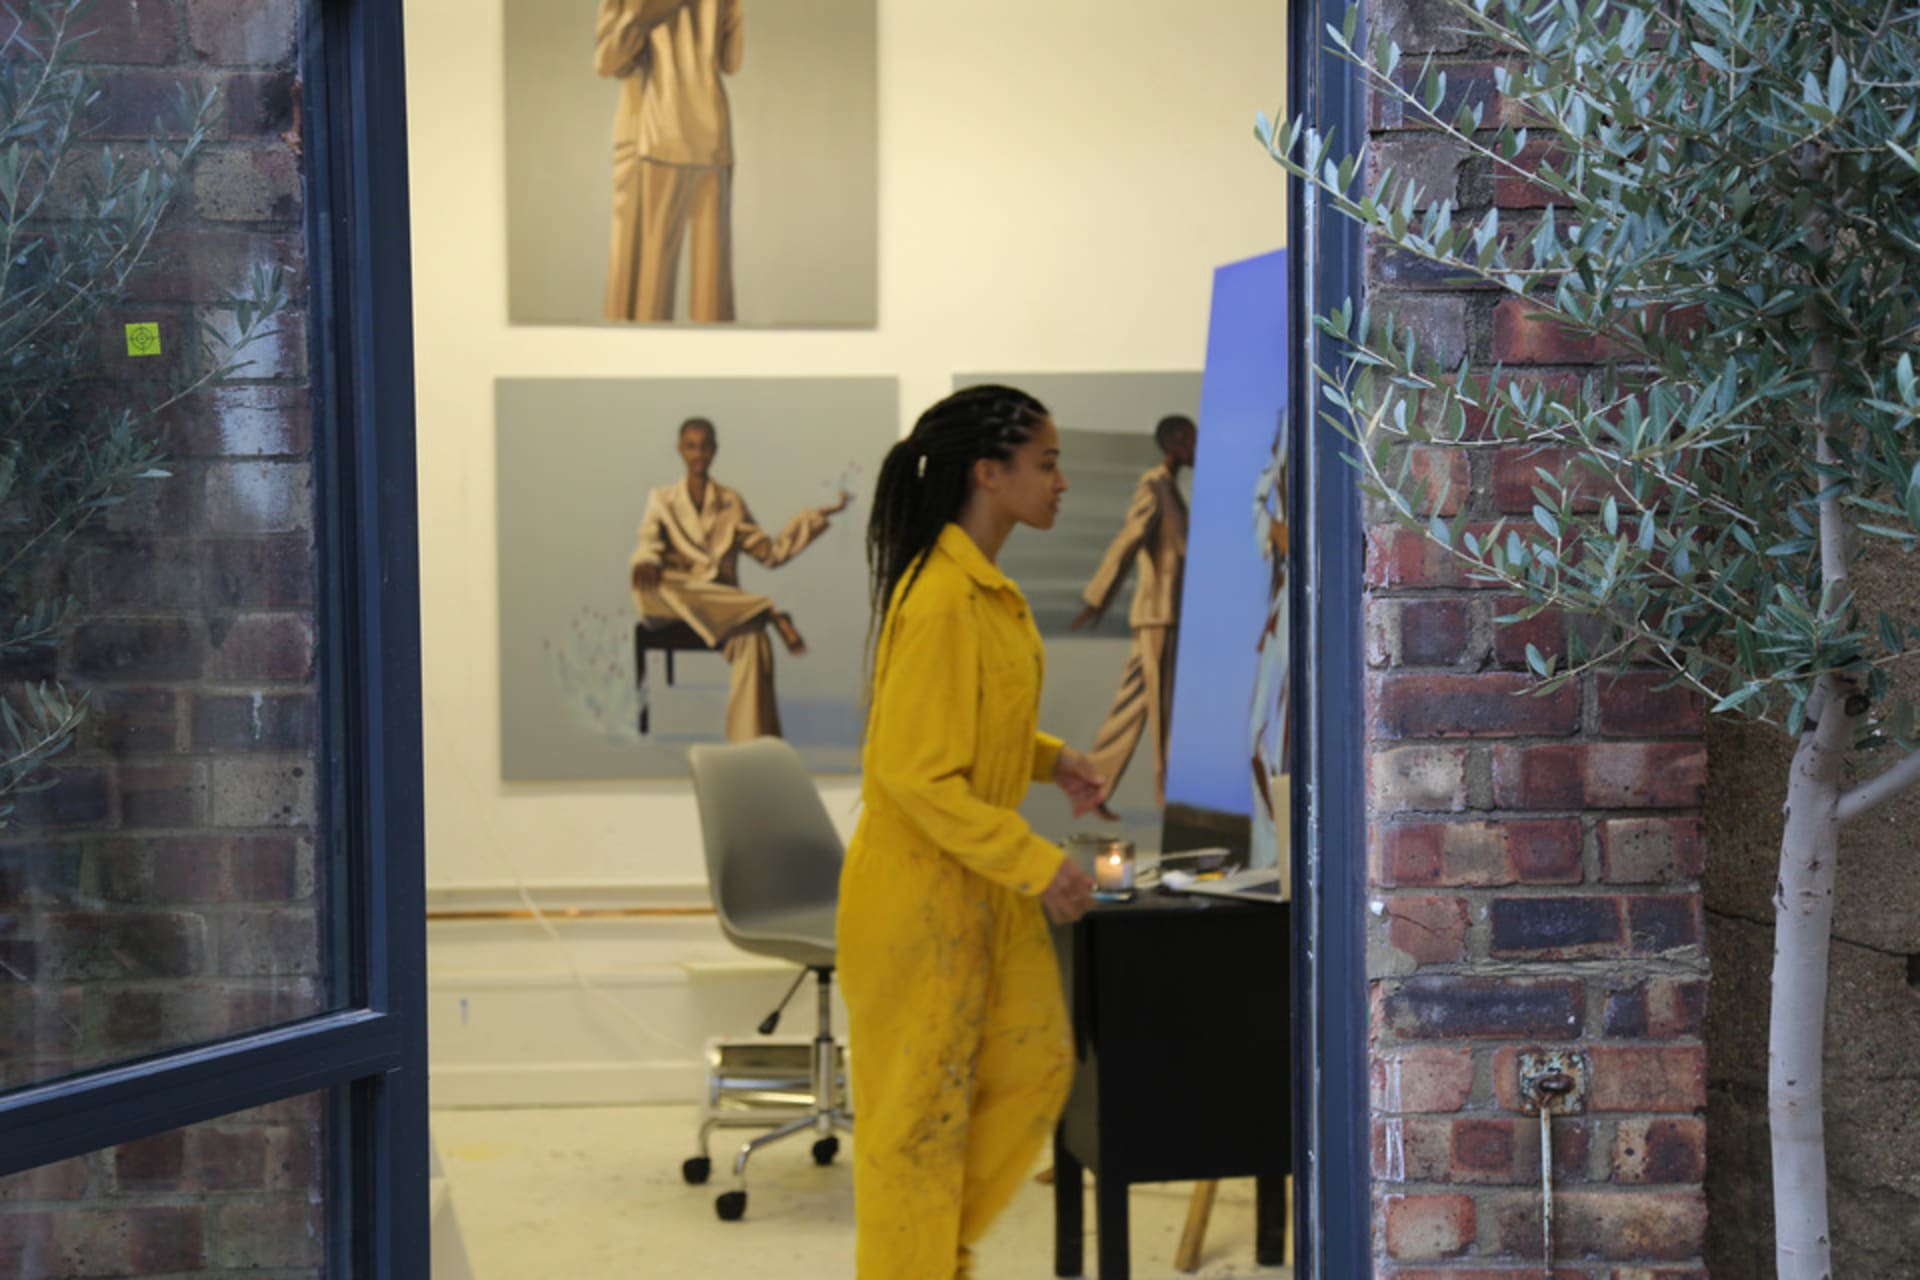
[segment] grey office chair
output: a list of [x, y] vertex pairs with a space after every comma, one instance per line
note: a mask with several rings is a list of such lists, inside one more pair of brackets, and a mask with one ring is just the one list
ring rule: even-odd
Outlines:
[[[734, 1163], [734, 1188], [716, 1199], [720, 1219], [737, 1221], [746, 1211], [746, 1161], [757, 1149], [809, 1130], [817, 1135], [811, 1152], [817, 1164], [830, 1165], [839, 1151], [836, 1129], [851, 1132], [852, 1120], [841, 1084], [842, 1054], [832, 1038], [831, 1021], [838, 879], [845, 850], [798, 752], [780, 739], [764, 738], [748, 743], [693, 747], [689, 759], [713, 900], [723, 934], [745, 951], [789, 961], [804, 967], [776, 1009], [758, 1026], [761, 1035], [772, 1035], [783, 1010], [810, 973], [816, 978], [819, 1015], [807, 1079], [780, 1080], [777, 1063], [745, 1055], [730, 1067], [719, 1050], [710, 1053], [709, 1104], [700, 1131], [700, 1155], [685, 1162], [682, 1173], [688, 1183], [704, 1183], [710, 1174], [709, 1138], [714, 1127], [778, 1127], [741, 1145]], [[728, 1093], [741, 1106], [724, 1107]]]

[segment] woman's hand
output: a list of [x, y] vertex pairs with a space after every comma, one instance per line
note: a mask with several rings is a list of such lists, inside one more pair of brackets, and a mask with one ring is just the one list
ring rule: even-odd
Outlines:
[[1086, 756], [1074, 749], [1063, 747], [1059, 755], [1054, 772], [1054, 779], [1069, 799], [1075, 818], [1080, 817], [1102, 806], [1107, 797], [1107, 782], [1097, 774]]
[[1057, 925], [1069, 924], [1077, 920], [1089, 910], [1093, 902], [1095, 881], [1074, 863], [1070, 857], [1063, 860], [1057, 872], [1039, 897], [1050, 920]]
[[850, 492], [842, 490], [839, 495], [838, 501], [833, 505], [820, 508], [819, 513], [825, 518], [830, 518], [846, 510], [852, 504], [853, 496]]

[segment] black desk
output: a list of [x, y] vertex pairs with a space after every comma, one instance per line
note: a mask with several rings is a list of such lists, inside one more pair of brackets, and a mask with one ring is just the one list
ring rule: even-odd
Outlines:
[[1083, 1168], [1095, 1173], [1099, 1280], [1127, 1280], [1128, 1262], [1128, 1189], [1131, 1183], [1257, 1177], [1257, 1260], [1265, 1266], [1282, 1262], [1285, 1236], [1284, 1177], [1291, 1172], [1290, 909], [1284, 906], [1165, 894], [1150, 889], [1129, 904], [1102, 905], [1056, 936], [1075, 1034], [1078, 1073], [1055, 1138], [1056, 1276], [1083, 1274]]

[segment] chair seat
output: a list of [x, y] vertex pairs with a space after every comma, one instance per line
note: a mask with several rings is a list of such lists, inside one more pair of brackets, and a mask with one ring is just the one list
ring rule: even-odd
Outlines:
[[741, 949], [811, 967], [833, 967], [835, 963], [835, 903], [797, 905], [760, 911], [748, 918], [735, 918], [723, 923], [723, 928]]

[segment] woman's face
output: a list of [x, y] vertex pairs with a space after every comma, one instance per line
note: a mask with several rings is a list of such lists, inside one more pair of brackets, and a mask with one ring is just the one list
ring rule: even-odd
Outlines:
[[1045, 418], [1007, 462], [986, 461], [980, 481], [996, 504], [1017, 522], [1042, 530], [1050, 529], [1055, 522], [1068, 485], [1060, 466], [1060, 436], [1051, 418]]

